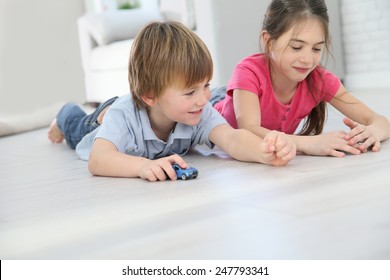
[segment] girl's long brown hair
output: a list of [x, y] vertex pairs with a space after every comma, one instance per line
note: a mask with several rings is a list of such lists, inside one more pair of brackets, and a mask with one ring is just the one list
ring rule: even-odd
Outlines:
[[[330, 47], [329, 20], [327, 8], [324, 0], [272, 0], [265, 14], [263, 22], [262, 30], [268, 32], [270, 36], [270, 40], [276, 40], [283, 34], [288, 31], [293, 27], [303, 23], [309, 18], [314, 18], [318, 20], [322, 23], [325, 36], [325, 46], [327, 53], [331, 55]], [[317, 93], [322, 87], [314, 85], [312, 76], [314, 71], [319, 71], [315, 69], [308, 75], [307, 79], [309, 91], [311, 96], [317, 105], [307, 117], [299, 134], [302, 135], [316, 135], [322, 133], [326, 118], [326, 101], [318, 101], [319, 96]], [[265, 49], [267, 53], [268, 50], [266, 44]]]

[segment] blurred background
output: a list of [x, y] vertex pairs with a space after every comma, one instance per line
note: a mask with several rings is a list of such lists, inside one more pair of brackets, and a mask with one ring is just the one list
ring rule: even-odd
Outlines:
[[[118, 8], [109, 5], [113, 1], [97, 0], [0, 0], [0, 115], [26, 113], [63, 102], [71, 101], [82, 104], [87, 101], [86, 94], [85, 75], [82, 64], [77, 20], [87, 13], [99, 13]], [[354, 90], [389, 89], [390, 95], [390, 2], [383, 0], [327, 0], [330, 17], [335, 60], [329, 62], [328, 68], [335, 72], [346, 84], [347, 88]], [[165, 16], [184, 21], [191, 26], [208, 45], [213, 56], [215, 67], [214, 85], [226, 84], [236, 63], [244, 57], [258, 51], [258, 40], [259, 30], [268, 1], [248, 0], [235, 1], [215, 0], [166, 0], [157, 2]]]

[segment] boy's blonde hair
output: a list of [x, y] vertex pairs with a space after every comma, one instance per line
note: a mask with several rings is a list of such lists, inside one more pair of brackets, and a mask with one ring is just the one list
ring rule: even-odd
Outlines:
[[205, 80], [211, 80], [213, 71], [213, 64], [211, 56], [208, 49], [205, 44], [197, 35], [184, 25], [178, 22], [169, 21], [167, 22], [153, 22], [147, 25], [139, 32], [134, 41], [131, 50], [129, 61], [129, 70], [128, 77], [131, 94], [135, 103], [138, 108], [147, 107], [142, 98], [145, 94], [149, 97], [159, 97], [167, 87], [176, 86], [185, 89]]

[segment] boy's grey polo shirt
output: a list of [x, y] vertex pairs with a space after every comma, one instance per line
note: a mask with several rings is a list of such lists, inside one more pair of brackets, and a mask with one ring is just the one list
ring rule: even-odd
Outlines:
[[151, 159], [160, 158], [174, 154], [183, 155], [187, 153], [190, 148], [198, 144], [205, 144], [211, 148], [215, 145], [209, 141], [209, 134], [213, 128], [227, 122], [209, 103], [203, 108], [201, 119], [198, 125], [194, 126], [190, 126], [178, 123], [169, 136], [167, 142], [158, 139], [151, 127], [149, 119], [146, 110], [136, 108], [133, 102], [130, 93], [117, 99], [106, 114], [102, 125], [84, 137], [76, 147], [76, 151], [80, 158], [88, 161], [93, 142], [97, 138], [103, 138], [113, 143], [120, 152], [131, 155], [143, 157]]

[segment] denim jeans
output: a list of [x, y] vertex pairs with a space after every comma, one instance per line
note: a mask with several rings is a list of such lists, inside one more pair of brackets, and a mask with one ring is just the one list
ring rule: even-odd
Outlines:
[[211, 91], [211, 97], [209, 101], [213, 106], [217, 103], [225, 98], [226, 92], [227, 87], [225, 86], [219, 86], [221, 87], [212, 88]]
[[64, 105], [57, 115], [56, 119], [58, 127], [64, 135], [67, 145], [72, 149], [74, 149], [84, 136], [89, 133], [95, 129], [100, 125], [97, 121], [97, 119], [102, 110], [113, 103], [118, 97], [114, 97], [99, 105], [95, 111], [89, 115], [88, 115], [77, 105], [73, 103], [68, 103]]

